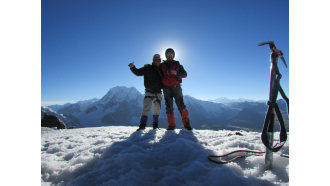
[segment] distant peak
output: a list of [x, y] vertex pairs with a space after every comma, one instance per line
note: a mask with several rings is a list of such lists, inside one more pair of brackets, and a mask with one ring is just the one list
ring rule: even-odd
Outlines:
[[126, 98], [131, 99], [135, 98], [139, 95], [141, 95], [141, 94], [135, 87], [117, 86], [112, 88], [111, 88], [103, 98], [101, 98], [102, 103], [103, 102], [106, 102], [110, 100], [111, 99], [115, 99], [119, 101], [119, 100], [126, 99]]
[[124, 93], [133, 92], [140, 92], [134, 87], [118, 86], [111, 88], [106, 95], [111, 94], [115, 94], [120, 93], [120, 94]]

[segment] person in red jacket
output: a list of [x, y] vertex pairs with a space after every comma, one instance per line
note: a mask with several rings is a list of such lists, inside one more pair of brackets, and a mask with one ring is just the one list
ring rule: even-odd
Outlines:
[[173, 109], [173, 97], [175, 100], [175, 102], [181, 115], [184, 128], [188, 130], [192, 130], [190, 123], [189, 117], [189, 113], [184, 103], [182, 91], [180, 83], [182, 82], [182, 78], [187, 77], [187, 73], [184, 69], [182, 65], [180, 65], [179, 61], [174, 60], [175, 54], [174, 50], [172, 48], [168, 48], [165, 53], [165, 55], [167, 60], [162, 63], [160, 68], [163, 74], [163, 78], [162, 80], [163, 86], [163, 90], [165, 101], [167, 118], [168, 122], [168, 126], [167, 130], [175, 130], [175, 119]]

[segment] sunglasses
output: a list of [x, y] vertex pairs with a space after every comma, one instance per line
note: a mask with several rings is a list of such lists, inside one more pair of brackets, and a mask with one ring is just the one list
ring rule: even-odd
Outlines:
[[161, 62], [161, 59], [155, 59], [152, 61], [157, 62]]
[[167, 59], [169, 57], [174, 57], [174, 53], [167, 53], [166, 55]]

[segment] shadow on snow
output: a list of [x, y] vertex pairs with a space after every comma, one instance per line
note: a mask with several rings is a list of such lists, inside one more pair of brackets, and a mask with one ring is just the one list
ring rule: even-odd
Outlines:
[[[228, 166], [220, 166], [212, 163], [207, 160], [207, 156], [214, 153], [210, 150], [204, 148], [195, 136], [193, 132], [184, 130], [167, 131], [146, 129], [145, 131], [133, 132], [125, 141], [116, 142], [109, 146], [100, 157], [96, 158], [70, 173], [70, 175], [65, 175], [66, 179], [56, 184], [63, 185], [143, 185], [237, 185], [275, 185], [270, 182], [253, 177], [246, 178], [241, 176], [237, 176]], [[164, 135], [156, 135], [164, 132]]]

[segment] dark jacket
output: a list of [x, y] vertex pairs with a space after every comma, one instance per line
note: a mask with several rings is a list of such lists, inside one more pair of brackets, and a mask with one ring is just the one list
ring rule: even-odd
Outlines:
[[131, 68], [131, 70], [135, 75], [140, 76], [144, 76], [144, 85], [146, 89], [146, 91], [153, 93], [161, 93], [162, 83], [162, 74], [159, 68], [155, 65], [146, 64], [144, 67], [137, 69], [135, 66]]
[[[183, 78], [187, 77], [187, 73], [184, 69], [182, 65], [180, 65], [179, 61], [174, 61], [176, 60], [170, 61], [167, 60], [162, 63], [160, 68], [163, 74], [163, 78], [162, 82], [164, 86], [168, 87], [179, 84], [182, 82], [182, 78]], [[177, 71], [177, 75], [171, 75], [170, 72], [171, 70], [175, 70]]]

